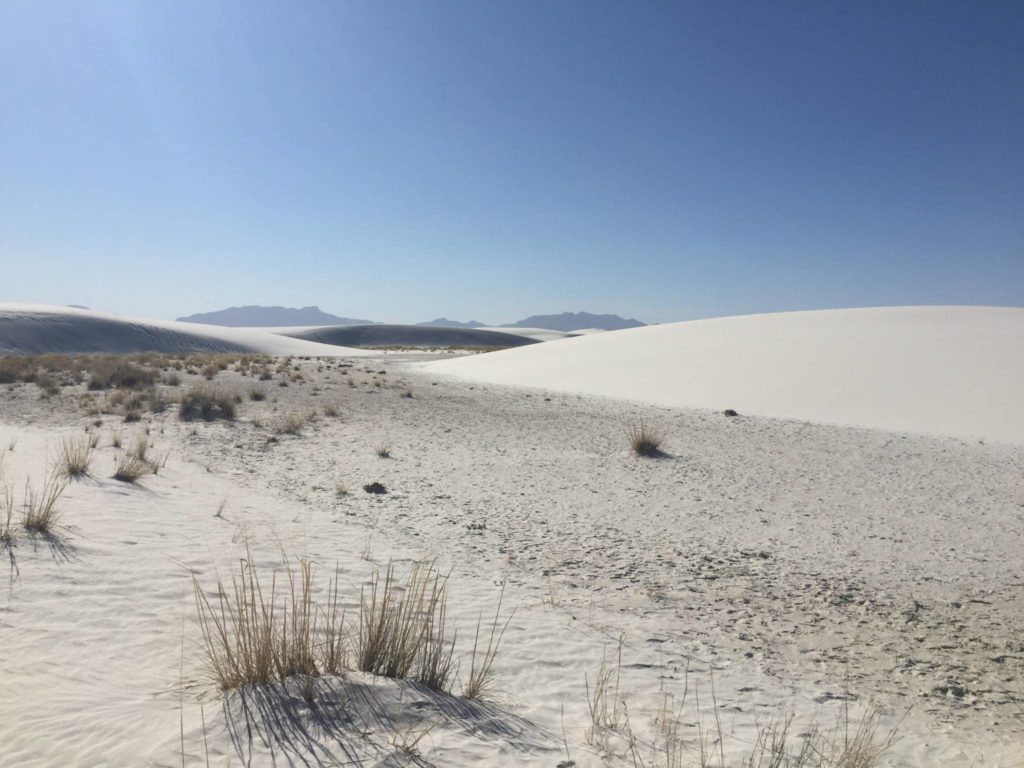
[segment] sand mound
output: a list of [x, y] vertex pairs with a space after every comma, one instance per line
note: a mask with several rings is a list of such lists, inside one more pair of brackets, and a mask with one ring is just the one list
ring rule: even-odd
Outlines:
[[374, 324], [374, 325], [322, 327], [288, 332], [289, 337], [327, 344], [360, 347], [410, 346], [417, 347], [517, 347], [534, 344], [538, 341], [524, 334], [505, 333], [501, 331], [433, 326]]
[[886, 429], [1024, 442], [1024, 411], [1019, 406], [1020, 388], [1024, 378], [1024, 309], [973, 307], [898, 307], [782, 313], [693, 321], [589, 335], [491, 355], [426, 364], [430, 371], [477, 381], [594, 394], [663, 405], [717, 409], [733, 408], [742, 413]]
[[141, 320], [74, 308], [40, 305], [0, 304], [0, 354], [169, 353], [173, 354], [234, 352], [282, 355], [329, 356], [365, 354], [361, 352], [282, 336], [258, 329], [240, 329], [188, 323]]

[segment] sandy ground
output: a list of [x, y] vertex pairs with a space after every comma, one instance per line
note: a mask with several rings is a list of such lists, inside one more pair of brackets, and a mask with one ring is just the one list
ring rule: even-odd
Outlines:
[[[884, 766], [1021, 766], [1024, 756], [1024, 448], [1013, 445], [819, 425], [452, 381], [431, 375], [410, 362], [422, 357], [389, 355], [357, 360], [348, 374], [314, 360], [301, 363], [309, 382], [268, 390], [265, 402], [245, 402], [237, 423], [192, 426], [166, 413], [149, 420], [154, 448], [171, 452], [166, 468], [134, 488], [109, 479], [115, 455], [105, 423], [92, 479], [73, 484], [61, 501], [67, 527], [56, 540], [20, 539], [0, 596], [0, 734], [6, 765], [162, 765], [260, 765], [639, 765], [620, 731], [589, 738], [588, 692], [604, 656], [623, 659], [619, 683], [643, 765], [655, 765], [660, 711], [687, 696], [680, 726], [690, 761], [717, 714], [730, 760], [749, 750], [757, 724], [793, 712], [800, 727], [879, 707], [885, 728], [898, 724], [900, 738]], [[322, 573], [340, 569], [351, 614], [371, 570], [393, 557], [400, 568], [433, 557], [452, 574], [450, 611], [461, 638], [470, 636], [480, 613], [492, 614], [505, 584], [501, 616], [515, 612], [498, 655], [499, 694], [481, 705], [357, 673], [321, 686], [313, 706], [289, 688], [221, 697], [204, 675], [192, 591], [192, 573], [205, 585], [232, 571], [248, 540], [262, 566], [279, 566], [282, 553], [313, 558]], [[71, 392], [43, 401], [33, 385], [14, 385], [0, 396], [0, 438], [5, 476], [16, 486], [40, 475], [62, 436], [81, 430], [94, 419], [75, 409]], [[664, 458], [644, 460], [629, 453], [623, 428], [640, 415], [668, 431]], [[321, 412], [298, 436], [273, 434], [285, 412]], [[372, 497], [360, 488], [380, 480], [391, 493]], [[388, 443], [392, 458], [378, 458], [373, 448]], [[322, 416], [324, 405], [338, 408], [339, 417]]]

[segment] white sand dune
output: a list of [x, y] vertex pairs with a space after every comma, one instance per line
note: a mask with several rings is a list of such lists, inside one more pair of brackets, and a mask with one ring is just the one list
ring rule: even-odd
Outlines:
[[1024, 442], [1024, 412], [1019, 403], [1024, 382], [1024, 309], [943, 306], [852, 309], [754, 315], [685, 322], [603, 333], [475, 357], [429, 363], [427, 370], [474, 381], [600, 395], [661, 405], [717, 409], [734, 408], [741, 413], [892, 430]]
[[83, 309], [45, 305], [0, 303], [0, 354], [89, 353], [205, 353], [240, 352], [302, 356], [357, 356], [367, 352], [282, 336], [263, 329], [242, 329], [199, 324], [131, 318]]

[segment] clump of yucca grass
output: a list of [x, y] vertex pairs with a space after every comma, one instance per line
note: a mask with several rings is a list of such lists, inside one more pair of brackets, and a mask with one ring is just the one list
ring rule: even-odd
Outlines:
[[152, 473], [152, 467], [146, 460], [140, 459], [135, 451], [127, 451], [121, 457], [116, 460], [115, 471], [113, 475], [113, 479], [123, 482], [133, 484], [137, 482], [140, 478], [148, 474]]
[[308, 678], [341, 674], [346, 666], [344, 638], [344, 614], [339, 605], [337, 571], [328, 586], [325, 603], [318, 605], [313, 600], [313, 567], [309, 560], [301, 559], [296, 570], [285, 560], [288, 588], [279, 596], [277, 574], [272, 575], [268, 586], [257, 575], [248, 546], [237, 575], [233, 576], [228, 586], [218, 579], [215, 599], [211, 600], [193, 576], [194, 592], [204, 647], [212, 678], [222, 690], [232, 690], [248, 684], [280, 682], [296, 674]]
[[182, 420], [187, 421], [195, 420], [212, 421], [220, 419], [225, 420], [233, 420], [235, 416], [235, 409], [236, 401], [234, 395], [216, 387], [206, 384], [198, 384], [191, 387], [181, 400], [179, 410], [179, 415]]
[[383, 442], [375, 446], [374, 453], [380, 458], [391, 458], [391, 448], [389, 444]]
[[249, 389], [249, 399], [253, 401], [262, 401], [266, 399], [266, 393], [263, 388], [258, 387], [254, 386]]
[[631, 448], [637, 455], [650, 457], [659, 455], [661, 446], [665, 438], [665, 434], [663, 430], [651, 426], [643, 418], [627, 427], [627, 434]]
[[121, 448], [123, 441], [123, 430], [111, 427], [111, 446], [115, 448]]
[[453, 659], [455, 638], [446, 636], [447, 577], [434, 570], [433, 564], [417, 564], [413, 566], [403, 587], [395, 579], [394, 566], [390, 561], [383, 575], [378, 571], [374, 571], [368, 595], [365, 589], [361, 592], [359, 633], [357, 639], [357, 666], [362, 671], [398, 679], [414, 679], [436, 690], [448, 690], [455, 669]]
[[27, 478], [25, 485], [23, 515], [22, 523], [25, 530], [31, 533], [42, 534], [50, 534], [56, 526], [60, 517], [60, 513], [56, 505], [58, 500], [66, 489], [69, 482], [68, 478], [55, 469], [44, 478], [41, 488], [37, 491]]
[[72, 479], [78, 479], [88, 475], [94, 449], [96, 444], [95, 436], [83, 435], [79, 436], [68, 437], [62, 440], [59, 450], [57, 464], [59, 471], [65, 476]]

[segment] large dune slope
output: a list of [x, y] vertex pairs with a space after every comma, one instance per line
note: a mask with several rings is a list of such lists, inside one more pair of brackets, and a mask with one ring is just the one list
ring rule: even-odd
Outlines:
[[0, 303], [0, 354], [141, 353], [151, 352], [176, 354], [234, 352], [305, 356], [363, 355], [368, 352], [282, 336], [260, 329], [241, 329], [189, 323], [144, 320], [73, 308], [42, 305]]
[[734, 408], [742, 413], [902, 431], [911, 431], [1024, 443], [1024, 408], [1020, 407], [1024, 383], [1024, 309], [977, 307], [897, 307], [780, 313], [701, 320], [597, 334], [481, 356], [426, 364], [431, 371], [477, 381], [601, 395], [665, 405], [717, 409]]

